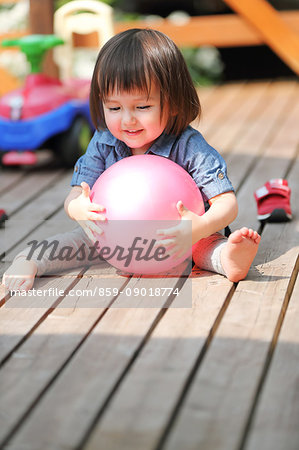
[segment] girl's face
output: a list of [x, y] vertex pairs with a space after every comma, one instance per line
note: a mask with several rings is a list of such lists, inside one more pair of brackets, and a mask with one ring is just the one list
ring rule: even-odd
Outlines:
[[166, 127], [167, 117], [167, 106], [161, 118], [160, 99], [160, 90], [156, 84], [152, 84], [149, 98], [146, 92], [142, 92], [138, 90], [127, 92], [114, 89], [108, 96], [103, 104], [104, 113], [106, 124], [110, 132], [118, 139], [124, 142], [132, 151], [132, 155], [140, 154], [144, 154], [155, 140], [159, 137]]

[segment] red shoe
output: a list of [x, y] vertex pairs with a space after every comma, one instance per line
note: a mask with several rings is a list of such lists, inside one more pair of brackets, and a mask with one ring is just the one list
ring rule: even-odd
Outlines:
[[273, 179], [265, 183], [265, 185], [255, 191], [254, 196], [257, 202], [258, 216], [257, 216], [260, 221], [275, 222], [283, 222], [291, 220], [292, 216], [290, 204], [290, 196], [291, 192], [287, 180], [279, 178], [281, 179]]

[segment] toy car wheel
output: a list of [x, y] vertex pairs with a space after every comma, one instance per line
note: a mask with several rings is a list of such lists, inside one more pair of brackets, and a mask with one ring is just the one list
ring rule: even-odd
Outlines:
[[76, 117], [69, 130], [58, 135], [54, 137], [50, 145], [57, 155], [62, 162], [64, 166], [69, 167], [73, 167], [79, 157], [84, 154], [86, 150], [92, 135], [92, 131], [90, 126], [87, 120], [83, 117]]

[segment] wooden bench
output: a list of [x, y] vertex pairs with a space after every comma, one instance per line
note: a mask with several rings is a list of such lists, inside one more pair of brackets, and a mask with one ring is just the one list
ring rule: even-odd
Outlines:
[[[238, 448], [272, 450], [297, 448], [299, 442], [297, 392], [299, 350], [298, 343], [299, 286], [296, 280], [298, 269], [298, 161], [297, 157], [298, 139], [299, 87], [297, 82], [269, 81], [261, 83], [237, 83], [200, 90], [203, 107], [203, 119], [199, 128], [211, 143], [223, 153], [228, 163], [230, 176], [237, 190], [240, 214], [232, 229], [246, 224], [263, 232], [260, 250], [246, 280], [234, 285], [222, 276], [194, 269], [189, 278], [123, 278], [106, 263], [89, 269], [81, 269], [55, 277], [41, 277], [34, 288], [48, 290], [49, 296], [25, 298], [23, 302], [2, 292], [0, 314], [0, 351], [1, 359], [0, 382], [1, 414], [0, 445], [12, 449], [131, 449], [193, 449], [230, 450]], [[38, 170], [5, 171], [1, 173], [0, 203], [11, 216], [5, 231], [0, 229], [1, 251], [6, 250], [6, 263], [2, 262], [2, 271], [17, 252], [32, 238], [40, 239], [72, 225], [65, 217], [62, 205], [71, 176], [69, 171], [48, 169], [46, 164]], [[285, 224], [267, 224], [263, 229], [257, 221], [253, 191], [272, 177], [287, 177], [292, 190], [293, 221]], [[190, 283], [192, 292], [192, 307], [176, 307], [177, 297], [169, 297], [170, 308], [153, 305], [148, 288], [179, 285], [180, 294], [190, 296]], [[122, 289], [144, 288], [148, 294], [128, 306], [126, 294], [86, 297], [84, 293], [100, 286]]]

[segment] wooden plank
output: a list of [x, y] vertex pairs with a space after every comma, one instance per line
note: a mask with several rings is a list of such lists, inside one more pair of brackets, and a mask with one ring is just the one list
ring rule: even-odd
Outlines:
[[20, 182], [6, 192], [1, 198], [1, 204], [3, 208], [7, 211], [8, 215], [11, 215], [24, 206], [24, 204], [30, 201], [40, 194], [40, 192], [47, 189], [54, 183], [58, 181], [63, 172], [63, 168], [62, 170], [46, 170], [33, 173], [30, 177], [26, 177], [20, 180]]
[[[63, 174], [63, 172], [55, 176], [54, 172], [50, 179], [45, 176], [44, 185], [45, 190], [40, 192], [39, 195], [17, 212], [7, 221], [5, 230], [1, 230], [1, 235], [0, 240], [1, 244], [0, 248], [2, 253], [7, 252], [21, 242], [30, 231], [42, 225], [44, 221], [59, 209], [63, 207], [64, 200], [70, 189], [68, 185], [70, 181], [69, 173]], [[55, 221], [48, 222], [46, 230], [49, 236], [59, 232], [60, 223], [66, 219], [58, 216], [58, 222], [55, 227]], [[69, 220], [69, 230], [75, 226], [73, 221]], [[14, 199], [13, 193], [14, 191], [9, 193], [9, 198]], [[29, 177], [26, 182], [33, 180], [34, 177]], [[18, 199], [14, 200], [21, 203], [22, 199]], [[35, 239], [34, 235], [30, 238]], [[44, 237], [47, 237], [46, 232]]]
[[246, 445], [246, 450], [254, 450], [258, 448], [265, 450], [282, 449], [295, 450], [298, 448], [299, 436], [299, 431], [298, 427], [299, 419], [299, 404], [298, 400], [299, 354], [298, 324], [299, 310], [299, 277], [297, 281], [289, 303], [288, 307], [269, 372], [266, 379], [265, 385], [262, 391]]
[[[228, 450], [239, 448], [251, 409], [252, 403], [258, 389], [272, 344], [272, 340], [278, 322], [289, 287], [292, 282], [292, 275], [298, 255], [298, 241], [296, 233], [298, 221], [294, 221], [287, 224], [266, 225], [257, 259], [257, 269], [252, 268], [248, 279], [239, 283], [213, 340], [209, 350], [194, 379], [166, 443], [165, 449], [210, 448], [214, 450]], [[299, 194], [297, 184], [295, 193]]]
[[[3, 418], [0, 433], [0, 442], [5, 439], [39, 397], [41, 393], [77, 350], [99, 320], [114, 297], [112, 289], [122, 290], [128, 282], [128, 278], [118, 276], [115, 269], [103, 262], [102, 265], [92, 268], [92, 277], [87, 271], [81, 279], [74, 286], [74, 276], [72, 284], [70, 277], [43, 281], [37, 288], [50, 293], [52, 288], [63, 291], [59, 298], [57, 294], [38, 297], [32, 301], [32, 297], [23, 298], [9, 302], [5, 307], [0, 309], [3, 336], [1, 342], [2, 347], [11, 347], [12, 340], [21, 339], [26, 332], [27, 338], [21, 347], [15, 350], [0, 372], [1, 415]], [[92, 293], [100, 287], [111, 289], [111, 293], [101, 297]], [[60, 302], [55, 309], [47, 309], [51, 304]], [[47, 303], [46, 307], [39, 308], [39, 304]], [[24, 303], [28, 303], [27, 307], [19, 307]], [[67, 293], [71, 285], [71, 291]]]
[[289, 26], [284, 23], [279, 14], [266, 0], [252, 0], [249, 2], [246, 0], [224, 0], [227, 5], [240, 15], [260, 33], [265, 42], [298, 76], [299, 72], [299, 33], [293, 31]]
[[[22, 426], [9, 442], [9, 447], [19, 449], [20, 446], [29, 446], [32, 450], [43, 448], [76, 448], [79, 444], [95, 416], [105, 403], [138, 354], [140, 348], [162, 315], [161, 309], [156, 307], [143, 308], [143, 304], [152, 305], [152, 298], [148, 295], [142, 298], [138, 297], [134, 308], [121, 308], [127, 301], [125, 294], [120, 294], [114, 307], [109, 309], [81, 347], [68, 364], [55, 382], [40, 400], [36, 407]], [[178, 281], [177, 277], [167, 278], [132, 278], [127, 285], [128, 288], [143, 287], [147, 289], [158, 287], [175, 287]], [[13, 410], [17, 409], [16, 402]], [[49, 411], [56, 411], [52, 415]], [[48, 357], [45, 355], [40, 358]]]
[[199, 124], [195, 121], [191, 124], [196, 128], [207, 138], [212, 135], [215, 129], [222, 121], [227, 116], [226, 111], [229, 106], [234, 99], [238, 98], [239, 92], [246, 88], [246, 84], [242, 82], [240, 83], [225, 84], [216, 87], [212, 93], [212, 94], [203, 105], [202, 114]]
[[[44, 320], [51, 311], [52, 307], [58, 302], [61, 296], [57, 295], [50, 298], [43, 296], [40, 299], [40, 308], [36, 304], [36, 298], [32, 297], [31, 302], [26, 301], [26, 307], [20, 308], [20, 300], [17, 300], [12, 297], [7, 300], [4, 306], [0, 307], [1, 330], [0, 359], [1, 363], [22, 343], [25, 338], [31, 334], [37, 325]], [[35, 284], [35, 288], [44, 290], [53, 288], [55, 293], [61, 291], [65, 292], [72, 286], [78, 282], [77, 275], [83, 273], [84, 268], [76, 271], [70, 272], [67, 277], [54, 277], [38, 279]], [[1, 432], [6, 433], [5, 428]]]
[[[235, 14], [227, 14], [225, 15], [216, 15], [196, 17], [191, 17], [186, 23], [180, 24], [176, 24], [166, 19], [153, 22], [140, 21], [124, 22], [115, 22], [114, 27], [116, 33], [132, 28], [151, 28], [156, 29], [168, 35], [179, 46], [192, 46], [213, 45], [217, 47], [226, 47], [243, 46], [262, 45], [265, 41], [263, 35], [243, 19]], [[299, 11], [281, 11], [279, 16], [287, 28], [299, 34]]]
[[[8, 190], [12, 188], [21, 181], [21, 180], [25, 175], [26, 174], [22, 171], [17, 171], [10, 169], [6, 170], [1, 170], [0, 173], [1, 184], [0, 187], [0, 196], [2, 195]], [[1, 199], [0, 197], [0, 201], [1, 203]]]
[[[224, 15], [218, 15], [191, 17], [185, 24], [176, 24], [167, 19], [152, 22], [138, 21], [114, 22], [114, 28], [116, 33], [132, 28], [153, 28], [165, 33], [175, 41], [177, 45], [182, 47], [191, 46], [213, 45], [217, 47], [251, 46], [264, 44], [264, 37], [243, 19], [235, 14], [226, 14]], [[299, 11], [282, 11], [278, 13], [285, 25], [296, 33], [299, 33]], [[90, 42], [82, 35], [77, 35], [75, 45], [79, 47], [86, 46], [94, 46], [94, 40], [92, 36]], [[20, 31], [17, 30], [9, 33], [1, 34], [0, 40], [23, 36], [28, 34], [30, 30]], [[0, 46], [0, 51], [4, 50]], [[35, 22], [35, 17], [32, 21]]]
[[175, 308], [175, 302], [173, 308], [169, 309], [157, 326], [135, 364], [117, 392], [108, 408], [99, 422], [94, 429], [84, 449], [89, 450], [100, 448], [123, 449], [151, 449], [156, 448], [159, 438], [177, 401], [178, 396], [183, 389], [189, 375], [201, 354], [210, 335], [214, 333], [219, 318], [223, 313], [226, 307], [225, 302], [229, 296], [233, 285], [226, 279], [218, 275], [196, 270], [193, 274], [192, 281], [192, 308], [187, 309]]
[[[8, 242], [4, 243], [7, 249], [4, 258], [6, 262], [11, 262], [18, 253], [26, 248], [28, 243], [33, 240], [41, 241], [48, 238], [54, 234], [67, 232], [72, 230], [77, 224], [70, 220], [62, 208], [47, 220], [43, 215], [32, 220], [23, 221], [21, 232], [17, 233], [18, 229], [18, 221], [13, 221], [13, 225], [11, 227], [11, 232], [5, 233]], [[53, 212], [55, 212], [55, 203], [53, 206]]]
[[260, 83], [248, 83], [242, 90], [238, 92], [238, 95], [232, 98], [225, 111], [223, 116], [219, 118], [215, 125], [210, 129], [206, 135], [208, 142], [218, 150], [222, 154], [227, 154], [232, 150], [242, 134], [247, 127], [251, 120], [252, 116], [255, 116], [257, 120], [259, 119], [255, 115], [256, 111], [261, 108], [260, 106], [269, 87], [269, 82], [264, 82]]
[[[185, 24], [176, 24], [167, 19], [152, 22], [138, 21], [114, 22], [114, 28], [116, 33], [132, 28], [153, 28], [165, 33], [175, 41], [180, 47], [211, 45], [218, 47], [251, 46], [264, 44], [264, 40], [260, 33], [258, 32], [242, 18], [235, 14], [227, 14], [223, 15], [218, 15], [191, 17]], [[299, 34], [299, 11], [282, 11], [278, 13], [284, 23], [295, 32]], [[93, 47], [95, 42], [92, 35], [89, 42], [87, 38], [82, 35], [76, 35], [75, 47], [89, 46]], [[30, 30], [18, 31], [16, 30], [12, 32], [1, 34], [0, 40], [23, 36], [29, 34]], [[0, 46], [0, 52], [4, 50]]]

